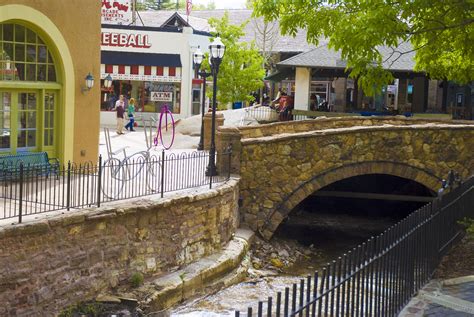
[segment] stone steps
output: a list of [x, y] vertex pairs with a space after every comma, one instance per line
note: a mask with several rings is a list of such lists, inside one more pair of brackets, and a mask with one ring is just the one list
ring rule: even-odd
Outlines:
[[171, 307], [176, 304], [192, 298], [232, 284], [240, 281], [245, 277], [246, 271], [238, 269], [241, 263], [248, 251], [254, 235], [253, 231], [246, 229], [238, 229], [233, 238], [223, 250], [217, 253], [201, 259], [175, 272], [160, 277], [142, 286], [138, 291], [141, 295], [140, 306], [144, 308], [148, 311], [162, 311]]

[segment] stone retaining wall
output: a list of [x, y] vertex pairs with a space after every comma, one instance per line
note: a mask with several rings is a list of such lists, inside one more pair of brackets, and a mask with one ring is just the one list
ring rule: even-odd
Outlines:
[[97, 210], [81, 211], [24, 224], [0, 228], [0, 312], [0, 316], [53, 316], [70, 304], [91, 298], [102, 292], [109, 291], [121, 283], [129, 283], [130, 276], [136, 272], [142, 272], [146, 276], [189, 263], [217, 251], [230, 240], [238, 225], [238, 180], [230, 180], [227, 184], [201, 194], [176, 194], [172, 198], [126, 201]]

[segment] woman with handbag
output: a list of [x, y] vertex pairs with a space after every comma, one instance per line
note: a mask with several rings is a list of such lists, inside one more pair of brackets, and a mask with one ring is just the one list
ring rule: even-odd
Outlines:
[[130, 127], [130, 131], [136, 131], [132, 128], [134, 128], [134, 118], [135, 108], [134, 103], [135, 105], [135, 99], [133, 98], [132, 97], [129, 101], [129, 103], [127, 109], [127, 113], [129, 120], [129, 121], [125, 127], [128, 131]]

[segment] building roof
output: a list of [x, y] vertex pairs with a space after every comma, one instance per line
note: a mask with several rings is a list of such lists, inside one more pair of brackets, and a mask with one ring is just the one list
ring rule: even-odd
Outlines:
[[[222, 18], [226, 11], [228, 12], [229, 20], [231, 24], [237, 25], [249, 21], [244, 29], [245, 34], [240, 40], [243, 42], [249, 42], [255, 40], [260, 47], [258, 40], [260, 33], [256, 30], [263, 25], [263, 18], [252, 18], [252, 10], [241, 9], [241, 10], [199, 10], [193, 11], [189, 17], [189, 26], [198, 31], [210, 32], [212, 30], [208, 22], [209, 18], [214, 17], [219, 19]], [[316, 47], [307, 43], [306, 38], [306, 31], [300, 30], [295, 37], [289, 36], [284, 36], [280, 35], [278, 21], [271, 26], [275, 34], [274, 39], [266, 45], [268, 50], [274, 52], [304, 52]], [[172, 11], [147, 11], [138, 13], [146, 26], [162, 26], [176, 13]], [[188, 21], [184, 12], [177, 12], [184, 21]]]
[[[329, 49], [327, 39], [323, 39], [318, 47], [302, 53], [278, 63], [277, 66], [284, 67], [308, 67], [331, 68], [338, 68], [345, 69], [347, 64], [345, 60], [342, 60], [340, 52]], [[404, 42], [394, 49], [387, 47], [378, 47], [383, 57], [383, 68], [394, 71], [413, 71], [415, 65], [414, 58], [415, 54], [410, 43]], [[403, 55], [399, 53], [403, 51]]]

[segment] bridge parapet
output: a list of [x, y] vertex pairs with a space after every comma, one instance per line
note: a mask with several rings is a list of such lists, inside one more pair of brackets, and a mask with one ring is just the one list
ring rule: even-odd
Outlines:
[[[238, 127], [238, 129], [243, 139], [255, 138], [286, 133], [296, 133], [308, 131], [342, 128], [358, 126], [373, 126], [392, 125], [396, 126], [405, 125], [434, 124], [449, 124], [474, 125], [473, 121], [466, 121], [439, 119], [429, 119], [407, 118], [403, 116], [377, 117], [357, 117], [333, 117], [329, 118], [323, 117], [308, 120], [296, 121], [278, 122], [253, 126]], [[220, 131], [230, 131], [237, 128], [220, 127]]]
[[[241, 209], [245, 222], [268, 239], [281, 222], [295, 206], [312, 193], [329, 184], [349, 177], [367, 174], [387, 174], [414, 180], [435, 191], [441, 186], [441, 180], [452, 169], [458, 171], [462, 177], [466, 178], [474, 173], [474, 125], [460, 122], [437, 122], [422, 120], [401, 120], [397, 126], [394, 121], [376, 119], [359, 125], [341, 126], [350, 124], [344, 120], [330, 120], [326, 125], [333, 128], [294, 132], [295, 124], [288, 124], [288, 131], [284, 130], [285, 124], [279, 124], [278, 128], [280, 133], [273, 135], [246, 137], [250, 135], [249, 128], [231, 130], [221, 129], [220, 133], [226, 134], [221, 140], [221, 144], [234, 144], [234, 161], [238, 160], [239, 164], [233, 172], [241, 174], [241, 191], [242, 205]], [[312, 127], [303, 122], [300, 126]]]

